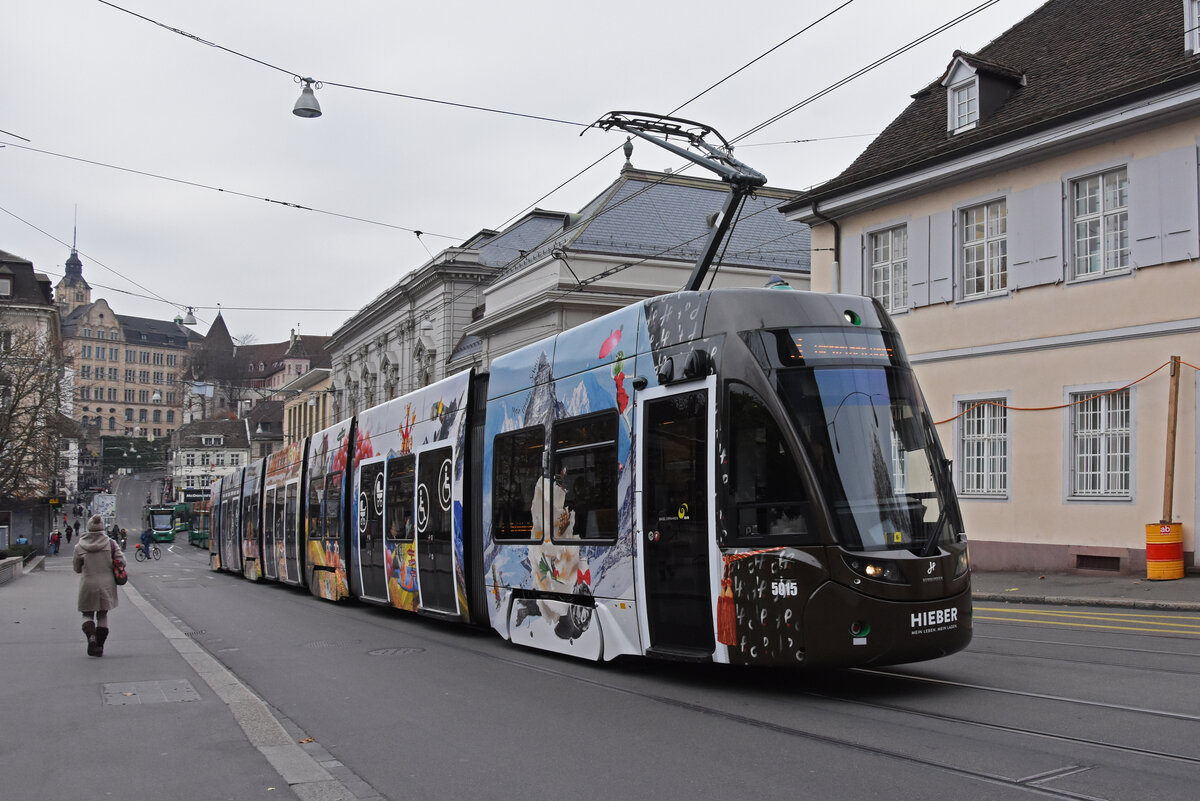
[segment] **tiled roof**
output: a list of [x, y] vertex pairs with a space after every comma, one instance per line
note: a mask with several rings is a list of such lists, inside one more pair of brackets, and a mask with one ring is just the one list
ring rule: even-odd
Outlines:
[[288, 358], [306, 358], [310, 360], [309, 369], [324, 367], [330, 367], [331, 358], [326, 346], [332, 336], [306, 335], [304, 336], [296, 336], [291, 342], [285, 355]]
[[223, 448], [248, 448], [249, 444], [244, 420], [211, 420], [196, 421], [180, 427], [173, 436], [180, 443], [180, 447], [194, 448], [200, 447], [199, 436], [218, 434], [224, 437]]
[[[696, 261], [709, 233], [708, 217], [722, 208], [729, 186], [718, 180], [625, 169], [618, 180], [580, 211], [582, 220], [505, 269], [512, 273], [542, 258], [551, 247], [634, 259], [648, 257]], [[786, 221], [778, 208], [788, 191], [763, 188], [758, 195], [747, 199], [720, 261], [723, 265], [809, 272], [810, 231], [807, 226]]]
[[566, 215], [560, 212], [550, 212], [536, 210], [529, 215], [493, 237], [484, 243], [478, 245], [480, 262], [487, 266], [500, 267], [518, 258], [524, 253], [537, 247], [549, 237], [562, 230]]
[[49, 281], [35, 273], [31, 262], [9, 253], [0, 250], [0, 267], [12, 277], [12, 297], [0, 301], [0, 303], [14, 303], [53, 306], [53, 299], [46, 294], [50, 290]]
[[140, 342], [157, 347], [187, 347], [189, 342], [203, 342], [202, 336], [173, 322], [116, 314], [127, 344], [136, 344]]
[[290, 344], [289, 340], [275, 343], [252, 344], [240, 345], [236, 346], [236, 358], [239, 363], [264, 363], [267, 367], [284, 358]]
[[1184, 4], [1176, 0], [1051, 0], [975, 54], [956, 53], [974, 65], [994, 74], [1021, 74], [1026, 79], [993, 114], [981, 120], [974, 130], [951, 135], [947, 130], [947, 90], [938, 79], [914, 95], [912, 102], [840, 176], [802, 196], [801, 203], [956, 158], [1128, 103], [1200, 81], [1200, 58], [1186, 52]]

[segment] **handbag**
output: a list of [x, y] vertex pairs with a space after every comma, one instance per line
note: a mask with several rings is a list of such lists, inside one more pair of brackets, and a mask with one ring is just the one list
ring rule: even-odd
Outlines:
[[115, 582], [117, 586], [126, 585], [128, 578], [124, 562], [117, 554], [116, 543], [110, 540], [110, 551], [112, 559], [112, 568]]

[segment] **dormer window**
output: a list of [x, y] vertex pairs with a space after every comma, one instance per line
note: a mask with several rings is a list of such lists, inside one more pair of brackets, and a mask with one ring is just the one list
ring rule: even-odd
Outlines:
[[10, 299], [13, 294], [13, 281], [11, 277], [6, 275], [4, 276], [0, 276], [0, 298]]
[[947, 130], [952, 134], [958, 134], [973, 130], [999, 109], [1014, 91], [1025, 84], [1024, 76], [1017, 70], [985, 60], [968, 53], [956, 50], [954, 58], [940, 82], [946, 88], [947, 106]]
[[973, 129], [978, 121], [979, 114], [978, 81], [974, 76], [967, 81], [950, 89], [950, 130], [956, 133]]
[[1185, 48], [1188, 53], [1194, 55], [1200, 52], [1200, 0], [1184, 0], [1185, 20]]

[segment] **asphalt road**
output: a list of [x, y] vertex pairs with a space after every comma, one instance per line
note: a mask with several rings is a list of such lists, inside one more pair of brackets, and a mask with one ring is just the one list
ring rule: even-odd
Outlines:
[[941, 660], [890, 669], [801, 674], [632, 660], [598, 665], [519, 648], [490, 633], [357, 604], [331, 605], [294, 588], [252, 582], [207, 570], [207, 554], [182, 543], [169, 548], [160, 563], [138, 566], [137, 590], [265, 700], [291, 731], [314, 739], [339, 763], [386, 799], [736, 799], [859, 798], [908, 799], [1194, 799], [1200, 774], [1200, 697], [1193, 685], [1200, 673], [1200, 614], [977, 603], [974, 642], [967, 651]]

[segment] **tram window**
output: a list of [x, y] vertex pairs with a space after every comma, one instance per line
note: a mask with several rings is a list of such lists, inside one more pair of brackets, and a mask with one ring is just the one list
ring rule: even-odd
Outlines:
[[342, 481], [342, 473], [335, 473], [326, 476], [324, 506], [325, 517], [324, 532], [323, 536], [328, 539], [338, 539], [341, 533], [339, 522], [340, 506], [340, 492]]
[[392, 541], [411, 541], [413, 537], [413, 505], [415, 489], [415, 459], [412, 455], [392, 458], [387, 461], [387, 474], [385, 499], [387, 522], [387, 540]]
[[554, 451], [553, 455], [552, 510], [552, 536], [556, 538], [615, 539], [617, 535], [617, 432], [618, 418], [615, 410], [603, 414], [559, 422], [553, 428]]
[[265, 543], [273, 543], [276, 532], [276, 522], [278, 518], [278, 506], [276, 488], [266, 489], [264, 505], [263, 535]]
[[734, 386], [729, 391], [729, 418], [732, 494], [735, 505], [738, 537], [786, 538], [796, 544], [815, 544], [818, 538], [810, 520], [811, 504], [794, 459], [778, 425], [761, 399], [747, 389]]
[[243, 520], [244, 538], [248, 540], [253, 540], [257, 538], [258, 534], [257, 528], [258, 518], [258, 500], [256, 495], [245, 498], [244, 506], [244, 513]]
[[308, 536], [312, 538], [321, 538], [323, 529], [323, 522], [321, 508], [321, 501], [323, 493], [324, 477], [320, 475], [310, 478], [308, 486], [308, 519], [307, 528]]
[[285, 500], [279, 516], [282, 527], [281, 535], [285, 537], [294, 536], [297, 531], [298, 493], [298, 484], [287, 484]]
[[533, 535], [533, 517], [532, 508], [537, 487], [542, 478], [542, 463], [545, 440], [545, 429], [538, 426], [498, 435], [493, 442], [493, 481], [492, 530], [494, 539], [529, 540]]

